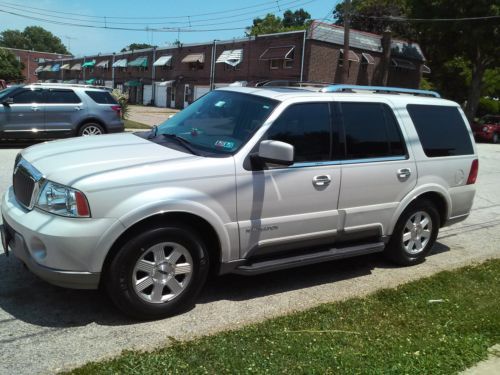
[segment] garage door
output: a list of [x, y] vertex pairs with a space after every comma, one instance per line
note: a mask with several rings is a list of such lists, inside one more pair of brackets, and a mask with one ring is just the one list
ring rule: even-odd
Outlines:
[[208, 86], [194, 86], [194, 100], [198, 100], [197, 99], [205, 94], [210, 91], [210, 87]]
[[152, 85], [144, 85], [143, 88], [143, 104], [145, 105], [149, 105], [151, 104], [152, 96]]
[[157, 83], [155, 89], [155, 106], [160, 107], [167, 107], [167, 86], [163, 85], [161, 85]]

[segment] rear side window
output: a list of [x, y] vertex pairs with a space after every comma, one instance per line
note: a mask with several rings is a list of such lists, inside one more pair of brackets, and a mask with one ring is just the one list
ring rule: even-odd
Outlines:
[[407, 109], [414, 124], [424, 151], [427, 157], [437, 157], [463, 155], [473, 154], [474, 153], [472, 144], [467, 127], [457, 107], [426, 105], [409, 104]]
[[80, 98], [77, 96], [73, 90], [57, 89], [51, 89], [45, 92], [45, 102], [51, 104], [76, 104], [81, 102]]
[[401, 132], [398, 124], [391, 109], [385, 104], [381, 103], [371, 103], [343, 102], [338, 104], [340, 105], [340, 118], [343, 120], [345, 136], [346, 159], [357, 159], [374, 158], [398, 156], [406, 156], [406, 150]]
[[267, 139], [272, 140], [276, 140], [288, 143], [294, 146], [295, 154], [294, 162], [309, 162], [330, 160], [331, 126], [330, 107], [328, 103], [306, 103], [292, 105], [285, 110], [273, 124], [267, 133]]
[[85, 91], [86, 94], [95, 102], [99, 104], [111, 104], [116, 105], [117, 103], [116, 101], [110, 93], [106, 91]]

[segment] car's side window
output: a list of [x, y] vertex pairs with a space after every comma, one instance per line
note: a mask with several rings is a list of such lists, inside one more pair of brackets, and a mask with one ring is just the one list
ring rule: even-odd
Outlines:
[[30, 90], [32, 89], [25, 89], [13, 95], [13, 100], [14, 104], [32, 104], [41, 103], [42, 101], [42, 90], [40, 89]]
[[294, 104], [287, 108], [271, 126], [267, 133], [267, 139], [272, 140], [276, 140], [288, 143], [294, 146], [295, 152], [294, 162], [313, 162], [331, 160], [331, 142], [332, 138], [331, 134], [332, 130], [331, 123], [330, 105], [327, 103], [304, 103], [302, 104]]
[[45, 92], [45, 103], [54, 104], [76, 104], [81, 102], [80, 98], [77, 96], [73, 90], [63, 89], [50, 89]]
[[392, 111], [386, 104], [380, 103], [346, 102], [341, 102], [338, 106], [341, 118], [344, 126], [345, 140], [345, 157], [347, 160], [352, 159], [357, 159], [376, 158], [398, 156], [406, 156], [406, 150], [401, 131]]

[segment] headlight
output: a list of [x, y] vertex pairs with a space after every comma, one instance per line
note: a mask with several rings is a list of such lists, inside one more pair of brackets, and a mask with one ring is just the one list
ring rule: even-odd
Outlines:
[[482, 130], [484, 132], [488, 132], [489, 131], [489, 127], [488, 126], [484, 126]]
[[85, 195], [81, 192], [75, 189], [49, 181], [44, 184], [38, 199], [36, 206], [45, 211], [62, 216], [73, 217], [90, 217], [90, 209]]

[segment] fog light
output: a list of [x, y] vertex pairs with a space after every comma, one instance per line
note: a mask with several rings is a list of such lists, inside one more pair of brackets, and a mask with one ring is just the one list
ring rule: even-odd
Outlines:
[[31, 240], [30, 245], [30, 251], [33, 258], [38, 261], [44, 260], [46, 258], [47, 254], [46, 248], [44, 244], [39, 238], [35, 237], [34, 236]]

